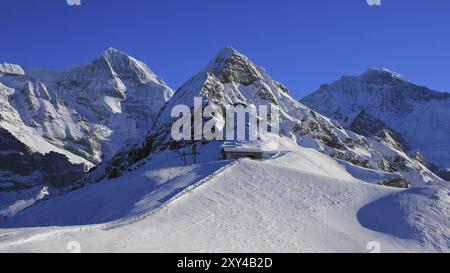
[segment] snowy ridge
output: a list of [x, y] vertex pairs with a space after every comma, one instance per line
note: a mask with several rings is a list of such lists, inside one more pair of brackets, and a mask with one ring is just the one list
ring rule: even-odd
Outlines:
[[102, 229], [106, 230], [118, 228], [127, 225], [140, 221], [149, 216], [167, 208], [171, 203], [178, 199], [187, 194], [193, 193], [196, 189], [200, 187], [204, 184], [216, 178], [221, 175], [236, 164], [237, 164], [237, 160], [229, 164], [222, 167], [215, 171], [211, 174], [195, 183], [186, 187], [180, 192], [171, 197], [164, 203], [157, 207], [152, 210], [151, 209], [146, 212], [137, 215], [132, 217], [123, 219], [113, 222], [107, 223], [102, 225]]

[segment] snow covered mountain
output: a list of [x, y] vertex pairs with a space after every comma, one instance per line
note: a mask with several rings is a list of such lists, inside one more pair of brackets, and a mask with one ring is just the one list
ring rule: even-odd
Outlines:
[[444, 178], [450, 181], [450, 93], [437, 92], [410, 82], [405, 77], [386, 69], [371, 69], [359, 76], [345, 76], [331, 84], [322, 85], [320, 89], [300, 101], [304, 104], [326, 116], [336, 120], [345, 127], [365, 136], [373, 136], [386, 129], [390, 130], [402, 144], [405, 151], [412, 155], [419, 152], [428, 163], [430, 168], [434, 170]]
[[[334, 157], [363, 167], [396, 173], [408, 182], [403, 184], [422, 185], [426, 183], [439, 183], [443, 181], [433, 173], [417, 159], [409, 157], [402, 149], [400, 144], [392, 132], [386, 131], [381, 132], [375, 136], [367, 138], [344, 129], [327, 118], [303, 105], [291, 97], [288, 90], [285, 86], [271, 78], [264, 69], [254, 64], [246, 57], [232, 48], [226, 47], [201, 72], [190, 79], [178, 90], [162, 111], [152, 131], [146, 137], [145, 141], [124, 152], [119, 154], [110, 162], [102, 165], [94, 172], [89, 175], [82, 183], [88, 183], [108, 178], [114, 178], [139, 167], [142, 163], [136, 167], [136, 163], [156, 153], [163, 152], [167, 150], [182, 150], [193, 143], [173, 141], [170, 130], [174, 120], [171, 116], [171, 110], [177, 105], [185, 105], [194, 108], [194, 97], [202, 97], [204, 105], [214, 105], [224, 109], [232, 105], [240, 104], [250, 106], [269, 105], [272, 109], [277, 108], [280, 113], [280, 132], [283, 137], [301, 146], [313, 148]], [[220, 158], [220, 148], [215, 151]]]
[[[47, 197], [45, 189], [7, 208], [0, 219], [0, 252], [66, 252], [69, 242], [79, 242], [82, 252], [140, 252], [145, 251], [214, 252], [331, 252], [342, 251], [368, 252], [369, 241], [379, 243], [383, 252], [411, 251], [416, 252], [445, 252], [450, 250], [450, 212], [449, 185], [429, 170], [420, 154], [408, 155], [405, 151], [409, 144], [391, 127], [382, 126], [380, 120], [366, 113], [360, 113], [360, 119], [351, 126], [359, 134], [343, 128], [335, 121], [316, 112], [291, 97], [287, 88], [270, 77], [266, 71], [232, 48], [225, 48], [199, 73], [187, 81], [160, 110], [148, 124], [148, 132], [123, 145], [128, 146], [109, 160], [107, 156], [81, 180], [70, 186], [64, 194]], [[214, 105], [222, 109], [238, 104], [254, 107], [266, 104], [280, 112], [280, 138], [278, 147], [263, 146], [266, 152], [262, 160], [243, 159], [225, 160], [220, 157], [223, 145], [252, 145], [252, 142], [208, 141], [176, 141], [171, 137], [172, 110], [175, 105], [194, 107], [194, 97], [201, 97], [204, 105]], [[57, 96], [75, 106], [68, 108], [99, 121], [107, 128], [118, 126], [116, 116], [125, 115], [129, 88], [136, 82], [150, 80], [159, 87], [160, 93], [170, 95], [170, 90], [149, 74], [136, 73], [142, 66], [134, 62], [123, 61], [123, 54], [114, 50], [109, 50], [91, 64], [55, 74], [40, 70], [29, 72], [47, 86], [56, 86]], [[9, 131], [1, 132], [3, 142], [21, 152], [29, 149]], [[24, 69], [14, 66], [3, 66], [4, 74], [25, 73]], [[202, 123], [212, 120], [218, 124], [224, 121], [215, 116], [203, 119]], [[196, 156], [185, 154], [196, 147]], [[118, 80], [128, 87], [123, 92]], [[115, 141], [103, 143], [114, 147]], [[105, 74], [113, 79], [104, 81]], [[364, 127], [368, 121], [374, 126]]]
[[172, 90], [144, 64], [120, 51], [110, 48], [90, 63], [60, 72], [53, 72], [42, 69], [25, 69], [18, 65], [8, 64], [0, 64], [0, 144], [0, 200], [0, 208], [15, 193], [49, 184], [58, 188], [66, 186], [81, 178], [85, 172], [103, 160], [108, 160], [116, 153], [134, 143], [140, 141], [155, 121], [158, 113], [173, 94]]

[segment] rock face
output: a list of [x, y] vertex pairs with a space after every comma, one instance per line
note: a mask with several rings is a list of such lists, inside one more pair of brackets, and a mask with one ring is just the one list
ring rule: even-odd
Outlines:
[[23, 189], [27, 189], [40, 184], [49, 184], [56, 187], [63, 187], [69, 185], [71, 181], [75, 181], [81, 178], [85, 170], [83, 164], [72, 164], [65, 155], [54, 152], [53, 151], [44, 155], [30, 150], [28, 146], [17, 140], [11, 133], [4, 129], [0, 128], [0, 161], [2, 161], [0, 175], [0, 191], [19, 191]]
[[53, 72], [42, 69], [25, 69], [18, 65], [8, 64], [0, 64], [0, 183], [12, 183], [18, 187], [31, 187], [37, 185], [48, 184], [58, 187], [64, 187], [79, 179], [88, 169], [105, 160], [109, 160], [114, 154], [136, 142], [140, 142], [154, 123], [159, 112], [173, 94], [172, 90], [143, 63], [118, 50], [109, 49], [89, 63], [60, 72]]
[[450, 164], [450, 93], [437, 92], [414, 84], [408, 81], [403, 76], [385, 69], [371, 69], [359, 76], [346, 76], [331, 84], [323, 86], [315, 92], [301, 100], [302, 103], [326, 116], [336, 120], [345, 127], [367, 136], [372, 136], [382, 129], [387, 129], [396, 135], [405, 151], [409, 153], [419, 150], [422, 155], [441, 177], [448, 179], [450, 175], [448, 171]]
[[89, 183], [117, 176], [144, 163], [136, 163], [154, 154], [169, 149], [180, 149], [192, 143], [186, 142], [175, 142], [170, 134], [170, 130], [174, 120], [171, 116], [171, 110], [177, 105], [186, 105], [193, 109], [194, 105], [194, 97], [202, 97], [204, 106], [209, 105], [214, 105], [218, 108], [225, 109], [232, 105], [244, 105], [256, 108], [261, 105], [266, 105], [278, 109], [280, 116], [280, 133], [283, 139], [296, 144], [316, 149], [333, 157], [344, 160], [363, 167], [398, 173], [415, 185], [426, 183], [438, 183], [442, 181], [418, 161], [408, 156], [402, 149], [402, 145], [392, 132], [385, 128], [381, 123], [372, 129], [374, 135], [368, 138], [344, 129], [335, 122], [312, 110], [291, 97], [287, 88], [280, 83], [272, 79], [264, 69], [254, 64], [246, 57], [232, 48], [225, 48], [199, 73], [187, 81], [175, 94], [162, 111], [155, 126], [143, 142], [118, 155], [110, 162], [102, 165], [85, 178], [84, 183]]
[[411, 186], [409, 182], [403, 178], [402, 177], [398, 177], [385, 181], [381, 182], [380, 185], [389, 186], [387, 187], [405, 188], [410, 188]]

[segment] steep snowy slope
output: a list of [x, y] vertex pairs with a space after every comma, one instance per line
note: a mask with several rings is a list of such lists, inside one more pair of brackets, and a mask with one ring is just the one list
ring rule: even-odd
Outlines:
[[94, 163], [99, 162], [103, 159], [108, 159], [122, 148], [137, 140], [148, 132], [165, 102], [173, 95], [173, 91], [143, 63], [120, 51], [110, 48], [87, 65], [80, 66], [61, 72], [49, 72], [42, 69], [32, 69], [25, 72], [21, 67], [14, 65], [2, 65], [0, 72], [0, 86], [2, 90], [2, 127], [10, 126], [9, 130], [14, 134], [21, 135], [17, 131], [26, 129], [34, 133], [55, 146], [62, 147], [70, 152], [81, 156]]
[[[388, 132], [376, 136], [369, 139], [342, 128], [323, 116], [303, 105], [291, 97], [287, 88], [270, 77], [264, 69], [254, 64], [246, 57], [232, 48], [226, 47], [202, 71], [187, 81], [176, 93], [163, 109], [154, 128], [147, 136], [144, 142], [123, 153], [116, 156], [110, 163], [102, 165], [82, 183], [88, 183], [110, 177], [116, 177], [127, 171], [130, 166], [152, 154], [169, 149], [180, 149], [192, 143], [174, 141], [171, 134], [171, 127], [175, 119], [171, 117], [171, 112], [174, 107], [180, 105], [188, 105], [194, 113], [194, 97], [201, 97], [204, 105], [214, 105], [218, 108], [225, 109], [237, 104], [257, 108], [261, 105], [267, 105], [271, 109], [277, 109], [280, 114], [279, 122], [280, 134], [289, 138], [294, 142], [302, 146], [316, 149], [334, 157], [345, 160], [353, 164], [369, 168], [399, 173], [414, 185], [422, 185], [426, 183], [438, 183], [443, 181], [417, 160], [411, 158], [403, 152], [395, 138]], [[224, 121], [218, 118], [211, 118], [217, 124]], [[210, 121], [206, 117], [202, 122]]]
[[[264, 252], [268, 251], [281, 252], [370, 252], [366, 248], [369, 242], [379, 242], [382, 252], [397, 252], [450, 251], [450, 202], [447, 188], [440, 186], [429, 186], [408, 190], [403, 190], [365, 183], [385, 179], [392, 174], [353, 166], [343, 161], [334, 159], [312, 149], [302, 148], [287, 141], [280, 153], [263, 161], [244, 159], [234, 162], [213, 160], [219, 154], [210, 154], [201, 159], [199, 164], [186, 166], [178, 159], [177, 151], [166, 151], [140, 168], [108, 182], [88, 186], [59, 198], [50, 199], [21, 213], [14, 218], [0, 221], [0, 252], [67, 252], [71, 242], [79, 243], [82, 252], [140, 252], [144, 251], [159, 252]], [[77, 226], [83, 224], [107, 221], [115, 220], [115, 222], [99, 225]], [[51, 227], [70, 224], [77, 225], [69, 227]], [[203, 154], [214, 149], [204, 147]], [[25, 226], [36, 226], [32, 228], [16, 229]]]
[[428, 162], [439, 167], [441, 176], [450, 180], [450, 172], [444, 170], [450, 168], [450, 93], [437, 92], [414, 84], [408, 81], [403, 76], [385, 69], [371, 69], [359, 76], [346, 76], [331, 84], [322, 86], [319, 90], [302, 99], [302, 103], [330, 118], [338, 120], [345, 127], [350, 128], [368, 136], [377, 133], [380, 129], [388, 128], [401, 137], [408, 152], [412, 153], [418, 150]]
[[[49, 184], [56, 187], [64, 187], [81, 178], [85, 171], [104, 160], [108, 160], [118, 151], [140, 141], [152, 126], [159, 112], [169, 98], [173, 95], [173, 91], [141, 62], [116, 49], [109, 49], [89, 64], [80, 66], [61, 72], [51, 72], [44, 69], [25, 69], [17, 65], [7, 64], [0, 65], [0, 144], [0, 196], [13, 195], [26, 189], [35, 189], [33, 194], [41, 189], [37, 186]], [[0, 197], [0, 209], [12, 200]], [[21, 198], [27, 198], [30, 194], [24, 194]]]

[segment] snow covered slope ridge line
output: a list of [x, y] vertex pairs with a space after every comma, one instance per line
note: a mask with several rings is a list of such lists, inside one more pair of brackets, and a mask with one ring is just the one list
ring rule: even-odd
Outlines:
[[[144, 141], [117, 155], [110, 161], [102, 164], [82, 181], [81, 185], [119, 176], [128, 171], [140, 167], [136, 163], [166, 150], [191, 150], [193, 143], [188, 141], [174, 141], [171, 134], [171, 127], [175, 119], [171, 117], [171, 110], [178, 105], [186, 105], [193, 108], [194, 97], [201, 97], [205, 106], [213, 104], [223, 109], [237, 104], [251, 106], [267, 105], [271, 109], [278, 109], [280, 116], [280, 131], [283, 139], [302, 146], [313, 148], [328, 155], [362, 167], [396, 173], [408, 182], [403, 183], [404, 188], [409, 184], [416, 186], [430, 183], [434, 184], [444, 182], [426, 167], [418, 158], [409, 156], [404, 150], [401, 141], [394, 132], [385, 129], [372, 136], [365, 137], [343, 128], [335, 121], [325, 117], [292, 98], [287, 88], [282, 84], [272, 79], [264, 69], [251, 62], [246, 56], [232, 48], [228, 47], [219, 52], [207, 66], [181, 86], [162, 110], [152, 131], [146, 136]], [[217, 157], [220, 158], [220, 146], [218, 144]], [[197, 145], [204, 145], [208, 141], [203, 141]], [[205, 118], [202, 122], [210, 121]], [[400, 75], [395, 77], [401, 79]]]
[[113, 228], [118, 225], [129, 222], [137, 221], [157, 209], [161, 209], [166, 204], [191, 191], [208, 181], [234, 164], [234, 162], [200, 158], [200, 164], [185, 166], [179, 161], [170, 160], [177, 155], [173, 152], [169, 152], [156, 157], [137, 171], [128, 173], [119, 179], [112, 179], [106, 183], [100, 183], [48, 199], [47, 201], [38, 203], [18, 213], [13, 217], [0, 220], [0, 228], [31, 227], [65, 226], [107, 224], [99, 226], [103, 228]]
[[346, 128], [369, 137], [377, 134], [386, 129], [392, 132], [401, 143], [407, 153], [419, 159], [427, 166], [445, 179], [450, 180], [450, 93], [438, 92], [412, 83], [397, 73], [384, 69], [371, 69], [359, 76], [344, 76], [339, 80], [329, 84], [322, 85], [318, 90], [300, 101], [323, 115], [336, 120]]
[[[0, 143], [5, 144], [0, 147], [0, 197], [8, 195], [12, 196], [14, 192], [22, 192], [31, 197], [44, 185], [60, 188], [66, 187], [82, 177], [86, 171], [104, 160], [108, 160], [119, 151], [127, 148], [134, 143], [140, 142], [156, 121], [157, 115], [173, 94], [173, 90], [169, 87], [144, 64], [123, 52], [110, 48], [88, 64], [82, 65], [59, 72], [42, 69], [28, 69], [12, 64], [0, 64]], [[60, 163], [60, 167], [54, 168], [43, 164], [57, 158]], [[0, 208], [8, 202], [3, 203], [6, 197], [0, 199]]]

